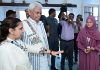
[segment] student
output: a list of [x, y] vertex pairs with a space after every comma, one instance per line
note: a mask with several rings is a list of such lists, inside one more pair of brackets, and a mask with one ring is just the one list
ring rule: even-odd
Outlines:
[[19, 39], [21, 35], [22, 31], [23, 33], [23, 28], [21, 20], [17, 18], [13, 18], [9, 17], [10, 18], [6, 18], [2, 23], [0, 26], [0, 32], [1, 30], [0, 39], [0, 70], [31, 70], [31, 67], [28, 57], [24, 51], [19, 47], [13, 43], [15, 39], [16, 40]]
[[79, 69], [80, 70], [99, 70], [99, 54], [98, 54], [100, 51], [100, 33], [97, 29], [96, 25], [96, 21], [94, 17], [93, 16], [89, 16], [86, 21], [86, 25], [85, 26], [79, 33], [77, 40], [79, 52], [79, 67], [78, 65]]
[[[39, 53], [41, 52], [43, 47], [42, 48], [41, 44], [37, 44], [41, 46], [40, 47], [36, 47], [36, 45], [33, 46], [25, 44], [26, 43], [23, 43], [24, 45], [18, 43], [19, 41], [21, 42], [23, 41], [19, 40], [21, 38], [22, 32], [24, 32], [22, 23], [20, 19], [16, 18], [9, 17], [5, 19], [4, 19], [1, 25], [0, 26], [1, 33], [0, 36], [1, 37], [0, 40], [0, 70], [31, 70], [32, 68], [31, 69], [31, 64], [30, 64], [28, 56], [25, 51], [27, 50], [28, 51], [32, 53]], [[62, 52], [52, 52], [48, 50], [46, 52], [46, 50], [42, 53], [40, 54], [47, 53], [52, 53], [50, 54], [55, 55]]]

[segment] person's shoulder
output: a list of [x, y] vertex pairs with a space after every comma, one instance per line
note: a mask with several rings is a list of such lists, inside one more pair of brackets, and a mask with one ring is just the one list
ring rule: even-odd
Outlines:
[[43, 22], [41, 21], [39, 21], [38, 24], [43, 25]]
[[52, 18], [48, 17], [47, 17], [46, 21], [47, 19], [47, 24], [50, 24], [51, 23], [51, 19]]
[[6, 51], [11, 50], [9, 49], [12, 45], [12, 44], [5, 42], [4, 42], [0, 44], [0, 52], [8, 52]]
[[41, 15], [41, 18], [39, 18], [45, 20], [46, 18], [46, 16], [45, 15]]
[[24, 28], [29, 25], [27, 23], [29, 22], [27, 18], [26, 20], [24, 20], [22, 21], [23, 27]]
[[48, 16], [46, 20], [48, 21], [52, 19]]
[[49, 17], [48, 15], [47, 19], [51, 18]]
[[79, 34], [84, 34], [85, 31], [86, 33], [85, 28], [81, 28], [81, 31], [80, 29]]
[[[0, 47], [0, 58], [1, 60], [0, 61], [5, 61], [14, 53], [12, 52], [13, 50], [13, 46], [9, 43], [4, 43], [6, 44], [2, 44]], [[14, 56], [15, 55], [13, 55], [13, 56]]]
[[55, 17], [54, 20], [57, 20]]
[[66, 22], [68, 21], [63, 20], [60, 20], [60, 22]]
[[63, 20], [59, 21], [61, 24], [67, 23], [67, 21]]
[[26, 19], [22, 21], [23, 25], [25, 23], [27, 23], [28, 19]]
[[85, 28], [81, 28], [80, 32], [81, 30], [81, 32], [85, 30]]

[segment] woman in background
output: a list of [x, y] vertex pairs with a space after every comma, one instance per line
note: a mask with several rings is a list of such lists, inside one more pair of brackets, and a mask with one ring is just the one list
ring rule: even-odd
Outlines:
[[79, 70], [99, 70], [99, 54], [98, 54], [100, 51], [100, 34], [98, 30], [97, 29], [96, 25], [96, 21], [94, 17], [93, 16], [89, 16], [86, 21], [86, 25], [79, 33], [77, 40], [79, 52]]

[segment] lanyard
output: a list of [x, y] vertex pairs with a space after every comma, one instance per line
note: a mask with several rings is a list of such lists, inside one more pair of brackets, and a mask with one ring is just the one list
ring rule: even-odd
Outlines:
[[30, 22], [28, 20], [24, 20], [28, 23], [28, 25], [32, 31], [34, 36], [35, 33], [38, 38], [40, 36], [38, 34], [32, 26]]
[[17, 46], [18, 47], [19, 47], [25, 51], [27, 51], [26, 45], [24, 43], [24, 46], [23, 46], [16, 41], [12, 41], [7, 40], [3, 41], [5, 42], [11, 43]]

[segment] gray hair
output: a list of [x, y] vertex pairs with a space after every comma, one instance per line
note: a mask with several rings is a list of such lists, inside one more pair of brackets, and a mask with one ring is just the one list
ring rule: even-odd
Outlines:
[[38, 6], [38, 7], [42, 8], [42, 5], [40, 3], [36, 2], [32, 3], [31, 3], [28, 8], [28, 10], [34, 10], [34, 8]]

